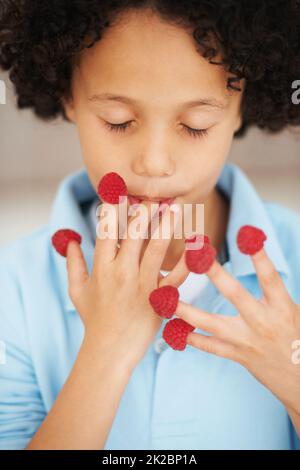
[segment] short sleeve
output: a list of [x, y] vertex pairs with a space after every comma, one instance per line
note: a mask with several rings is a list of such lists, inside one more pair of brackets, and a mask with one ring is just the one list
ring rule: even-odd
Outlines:
[[44, 419], [46, 414], [42, 399], [37, 382], [31, 357], [26, 326], [25, 314], [22, 304], [22, 292], [18, 283], [16, 269], [0, 255], [0, 345], [1, 349], [0, 374], [0, 449], [7, 450], [24, 449], [30, 441]]

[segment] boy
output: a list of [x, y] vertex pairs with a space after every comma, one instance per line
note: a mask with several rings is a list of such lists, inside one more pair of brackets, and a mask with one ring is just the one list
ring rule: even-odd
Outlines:
[[[250, 2], [179, 2], [157, 1], [107, 2], [24, 2], [8, 2], [2, 13], [0, 62], [15, 83], [19, 107], [31, 107], [43, 119], [61, 114], [77, 126], [86, 170], [69, 176], [59, 188], [49, 225], [1, 249], [1, 336], [6, 345], [7, 362], [1, 369], [1, 397], [0, 440], [2, 448], [48, 449], [292, 449], [299, 446], [300, 386], [299, 366], [292, 361], [292, 345], [300, 338], [299, 251], [300, 219], [296, 213], [275, 204], [264, 204], [240, 169], [226, 163], [233, 136], [241, 136], [251, 123], [274, 131], [300, 123], [300, 114], [287, 95], [287, 88], [299, 70], [299, 62], [291, 59], [298, 46], [299, 7], [297, 2]], [[88, 218], [97, 197], [97, 185], [101, 177], [112, 170], [124, 176], [130, 195], [137, 195], [149, 211], [154, 199], [175, 198], [178, 204], [205, 204], [205, 232], [219, 255], [200, 290], [187, 271], [184, 261], [184, 239], [122, 240], [118, 249], [117, 240], [95, 238], [95, 217]], [[167, 283], [178, 286], [182, 297], [176, 314], [196, 328], [187, 338], [188, 347], [182, 353], [160, 343], [164, 322], [153, 311], [147, 297], [152, 290]], [[239, 252], [235, 242], [238, 229], [247, 224], [260, 227], [268, 237], [264, 248], [250, 258]], [[82, 245], [72, 242], [68, 244], [67, 261], [52, 250], [51, 235], [65, 227], [76, 230], [82, 237]], [[170, 273], [162, 280], [160, 270]], [[209, 339], [204, 332], [214, 333]], [[277, 97], [278, 86], [283, 92]]]

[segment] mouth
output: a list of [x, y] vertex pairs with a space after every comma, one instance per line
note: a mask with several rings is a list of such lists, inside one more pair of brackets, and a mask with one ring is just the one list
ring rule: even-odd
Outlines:
[[142, 202], [144, 200], [150, 201], [154, 203], [159, 203], [159, 205], [164, 203], [170, 205], [175, 202], [176, 198], [177, 197], [158, 198], [144, 196], [130, 195], [129, 193], [128, 197], [129, 203], [132, 204], [138, 204]]

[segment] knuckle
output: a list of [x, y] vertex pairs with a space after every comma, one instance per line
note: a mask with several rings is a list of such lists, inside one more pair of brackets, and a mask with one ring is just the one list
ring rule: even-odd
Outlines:
[[247, 357], [241, 349], [242, 348], [238, 348], [234, 347], [233, 349], [233, 353], [232, 358], [241, 365], [245, 367], [247, 367], [248, 362], [247, 361]]
[[270, 286], [275, 284], [278, 279], [278, 274], [276, 270], [271, 268], [266, 268], [262, 274], [261, 276], [261, 280], [265, 286]]
[[246, 340], [240, 345], [237, 352], [237, 356], [240, 363], [246, 367], [253, 362], [255, 362], [259, 360], [261, 356], [261, 354], [257, 345], [256, 342], [250, 340], [248, 341]]
[[129, 264], [127, 260], [124, 258], [125, 259], [120, 259], [118, 263], [113, 267], [112, 276], [112, 280], [118, 285], [116, 286], [121, 288], [121, 287], [129, 284], [130, 282], [131, 286], [136, 280], [138, 272], [138, 268], [140, 268], [135, 263], [131, 263]]
[[201, 349], [206, 352], [211, 354], [215, 353], [215, 348], [210, 338], [205, 338], [203, 341], [202, 347]]
[[165, 244], [165, 241], [161, 239], [156, 239], [151, 241], [151, 252], [154, 254], [160, 254]]
[[125, 283], [126, 279], [128, 276], [128, 272], [123, 265], [119, 265], [118, 269], [116, 269], [115, 274], [115, 280], [120, 287]]
[[252, 337], [245, 337], [242, 344], [242, 349], [248, 352], [246, 353], [249, 354], [254, 355], [256, 352], [256, 344]]
[[273, 342], [277, 342], [278, 338], [278, 333], [277, 329], [273, 323], [272, 324], [265, 319], [263, 321], [259, 321], [256, 328], [258, 333], [260, 337], [262, 337], [264, 341]]
[[288, 307], [283, 307], [279, 309], [280, 315], [279, 313], [277, 325], [278, 329], [282, 332], [291, 331], [299, 331], [299, 313], [296, 309], [295, 306], [286, 306]]
[[237, 348], [233, 345], [230, 345], [223, 349], [222, 351], [222, 356], [225, 358], [236, 361], [236, 362], [240, 362], [241, 356], [242, 356]]
[[68, 290], [68, 294], [73, 303], [77, 302], [79, 295], [78, 289], [71, 285], [69, 285]]
[[219, 317], [211, 315], [211, 318], [208, 318], [208, 325], [212, 333], [216, 335], [221, 336], [223, 332], [224, 334], [224, 329], [225, 323], [223, 323], [222, 319], [219, 315]]
[[233, 334], [234, 328], [233, 324], [228, 317], [225, 317], [220, 320], [219, 319], [214, 328], [214, 332], [213, 333], [219, 337], [219, 338], [227, 341], [227, 340], [232, 338]]
[[137, 291], [143, 294], [143, 295], [147, 294], [148, 296], [155, 287], [151, 286], [149, 286], [149, 282], [142, 276], [138, 281], [136, 287]]
[[228, 287], [227, 294], [228, 298], [231, 300], [240, 300], [241, 296], [241, 293], [240, 286], [238, 283], [234, 282]]

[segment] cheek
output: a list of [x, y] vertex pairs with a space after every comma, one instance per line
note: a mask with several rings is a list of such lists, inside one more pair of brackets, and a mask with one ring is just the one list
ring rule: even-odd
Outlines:
[[225, 161], [229, 153], [231, 147], [233, 135], [233, 131], [232, 127], [228, 121], [224, 121], [217, 126], [213, 131], [211, 137], [208, 141], [207, 151], [213, 156], [215, 161], [221, 164]]
[[125, 174], [125, 170], [122, 166], [121, 162], [125, 160], [117, 149], [112, 145], [111, 140], [99, 122], [99, 118], [87, 112], [83, 109], [80, 113], [80, 118], [76, 119], [77, 128], [84, 165], [87, 171], [94, 188], [97, 189], [100, 178], [105, 174], [113, 170], [121, 174]]
[[107, 149], [106, 141], [104, 137], [103, 130], [101, 130], [98, 119], [94, 116], [91, 117], [89, 113], [82, 112], [79, 119], [77, 119], [77, 130], [84, 162], [88, 171], [93, 171], [97, 169], [105, 168], [106, 162], [108, 159], [104, 155], [112, 154]]
[[186, 168], [190, 171], [194, 170], [199, 172], [213, 173], [215, 169], [222, 165], [224, 161], [225, 161], [230, 149], [231, 139], [230, 133], [221, 125], [217, 125], [210, 130], [207, 136], [204, 137], [199, 141], [199, 145], [193, 147], [186, 156], [185, 162]]
[[225, 126], [219, 126], [219, 128], [214, 130], [207, 138], [204, 138], [201, 144], [191, 152], [186, 155], [183, 166], [183, 178], [190, 183], [190, 186], [197, 195], [207, 195], [214, 187], [222, 170], [228, 156], [232, 141], [232, 137], [228, 129], [225, 129]]

